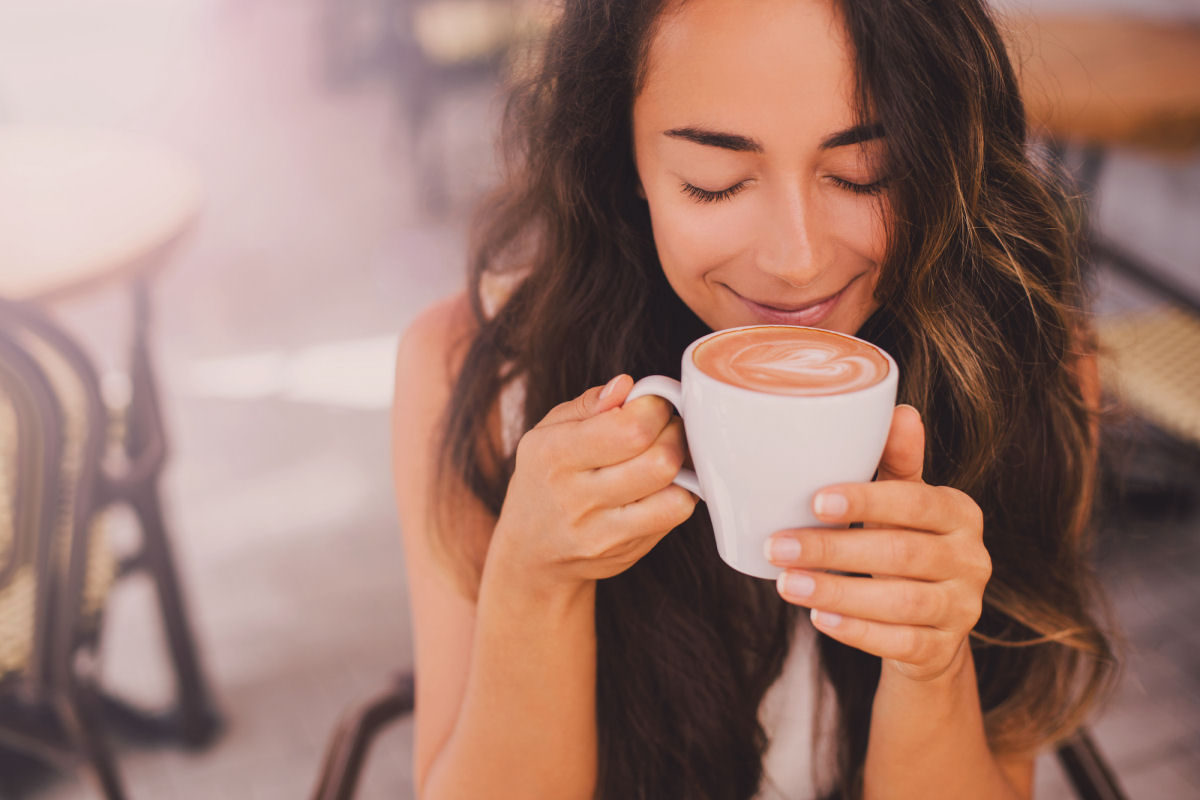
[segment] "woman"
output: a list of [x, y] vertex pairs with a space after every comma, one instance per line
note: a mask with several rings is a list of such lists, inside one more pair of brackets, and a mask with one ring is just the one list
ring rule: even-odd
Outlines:
[[[1061, 189], [1026, 151], [1026, 125], [1013, 73], [988, 12], [975, 0], [686, 0], [682, 2], [571, 0], [554, 26], [538, 65], [514, 94], [505, 123], [510, 173], [479, 228], [468, 292], [424, 313], [401, 343], [394, 417], [397, 489], [408, 562], [417, 655], [416, 782], [420, 798], [665, 798], [834, 797], [1029, 798], [1035, 752], [1076, 727], [1111, 674], [1110, 648], [1091, 615], [1095, 597], [1085, 557], [1093, 442], [1073, 219]], [[744, 577], [718, 560], [706, 511], [670, 480], [685, 457], [681, 424], [657, 397], [622, 404], [635, 375], [676, 374], [684, 345], [710, 330], [780, 320], [854, 333], [886, 348], [901, 365], [901, 398], [875, 482], [827, 488], [816, 505], [830, 523], [865, 522], [862, 530], [781, 530], [769, 540], [779, 584]], [[818, 756], [811, 784], [787, 774], [794, 719], [814, 719]], [[772, 691], [791, 679], [815, 635], [824, 703], [797, 709], [802, 693]]]

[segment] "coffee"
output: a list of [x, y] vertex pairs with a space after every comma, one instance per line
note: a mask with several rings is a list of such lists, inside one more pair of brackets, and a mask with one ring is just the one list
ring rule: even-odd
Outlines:
[[774, 531], [824, 525], [811, 510], [815, 492], [828, 485], [869, 481], [876, 470], [889, 432], [899, 379], [898, 367], [889, 355], [870, 344], [844, 335], [806, 327], [770, 325], [717, 331], [693, 341], [682, 354], [679, 380], [657, 374], [641, 378], [629, 393], [626, 404], [644, 395], [657, 395], [672, 404], [681, 416], [694, 469], [682, 468], [673, 481], [704, 500], [711, 520], [718, 554], [729, 565], [746, 574], [774, 580], [781, 570], [764, 555], [763, 543]]
[[717, 335], [702, 342], [693, 352], [692, 358], [697, 368], [711, 377], [734, 386], [767, 393], [794, 396], [815, 396], [840, 394], [857, 391], [879, 383], [888, 375], [888, 361], [876, 348], [855, 338], [821, 329], [779, 325], [775, 326], [757, 326]]

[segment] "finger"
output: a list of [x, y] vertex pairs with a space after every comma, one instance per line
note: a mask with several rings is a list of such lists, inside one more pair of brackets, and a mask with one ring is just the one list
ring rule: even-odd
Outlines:
[[857, 530], [802, 529], [777, 533], [768, 540], [767, 557], [776, 566], [898, 576], [923, 580], [946, 580], [955, 576], [952, 555], [926, 532], [888, 528], [874, 528]]
[[649, 448], [625, 461], [593, 470], [583, 475], [588, 495], [594, 498], [598, 507], [614, 507], [634, 502], [671, 484], [683, 464], [685, 451], [682, 421], [677, 416], [669, 421]]
[[643, 453], [653, 445], [674, 416], [674, 407], [658, 396], [643, 396], [631, 402], [580, 422], [571, 433], [571, 452], [567, 454], [567, 459], [581, 467], [595, 468], [620, 463]]
[[600, 524], [620, 526], [635, 535], [652, 536], [657, 540], [689, 518], [699, 500], [687, 490], [672, 484], [640, 500], [603, 511], [599, 518]]
[[[614, 407], [585, 419], [548, 425], [542, 424], [525, 436], [541, 440], [539, 447], [547, 447], [558, 467], [575, 470], [593, 469], [623, 462], [636, 456], [651, 447], [673, 416], [673, 407], [663, 399], [653, 396], [646, 396], [618, 407]], [[524, 438], [518, 448], [518, 459], [522, 455], [521, 446], [526, 445]], [[613, 397], [622, 394], [614, 390]]]
[[896, 624], [949, 628], [953, 622], [950, 596], [945, 584], [897, 578], [860, 577], [798, 570], [787, 570], [777, 579], [777, 590], [784, 599], [791, 603], [860, 619]]
[[910, 664], [921, 664], [932, 660], [940, 651], [951, 648], [950, 638], [953, 634], [926, 627], [907, 625], [899, 625], [855, 618], [814, 609], [810, 616], [815, 627], [823, 633], [847, 645], [882, 658]]
[[924, 426], [918, 411], [910, 405], [900, 405], [895, 408], [887, 440], [877, 472], [877, 480], [895, 480], [918, 481], [922, 479], [925, 439]]
[[616, 376], [603, 386], [592, 387], [577, 397], [556, 406], [538, 423], [538, 427], [585, 420], [610, 409], [621, 405], [634, 384], [633, 378], [625, 374]]
[[842, 484], [822, 489], [814, 498], [813, 509], [819, 520], [834, 524], [846, 524], [854, 522], [871, 523], [938, 533], [951, 533], [963, 530], [982, 531], [982, 511], [965, 493], [949, 487], [899, 480], [852, 484]]

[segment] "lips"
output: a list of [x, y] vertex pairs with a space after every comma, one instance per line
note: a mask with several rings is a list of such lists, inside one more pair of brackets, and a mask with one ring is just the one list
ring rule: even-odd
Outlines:
[[816, 326], [829, 315], [849, 285], [833, 295], [805, 305], [781, 306], [757, 302], [734, 292], [747, 308], [758, 318], [769, 323], [811, 326]]

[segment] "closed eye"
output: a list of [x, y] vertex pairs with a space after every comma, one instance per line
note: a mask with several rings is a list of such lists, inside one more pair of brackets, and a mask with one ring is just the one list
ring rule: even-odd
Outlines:
[[888, 182], [886, 178], [878, 180], [868, 184], [862, 184], [851, 182], [835, 176], [830, 176], [831, 181], [840, 188], [856, 194], [865, 195], [873, 195], [881, 193], [886, 187]]
[[748, 182], [742, 181], [722, 190], [716, 191], [706, 190], [686, 182], [681, 183], [681, 191], [686, 194], [701, 202], [710, 203], [729, 199], [744, 189]]

